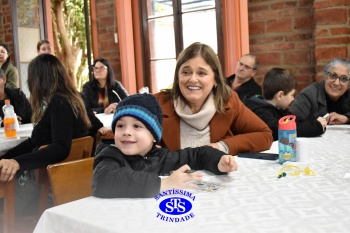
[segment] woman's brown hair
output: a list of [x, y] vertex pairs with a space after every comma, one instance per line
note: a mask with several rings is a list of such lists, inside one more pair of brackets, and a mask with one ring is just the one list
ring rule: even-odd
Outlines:
[[63, 65], [56, 56], [48, 54], [40, 54], [30, 62], [28, 68], [28, 87], [31, 95], [30, 100], [33, 112], [32, 121], [35, 125], [40, 121], [46, 109], [42, 106], [49, 104], [53, 95], [59, 93], [66, 97], [76, 117], [81, 119], [87, 130], [91, 127], [91, 125], [84, 103], [79, 92], [75, 88], [75, 86], [69, 77]]

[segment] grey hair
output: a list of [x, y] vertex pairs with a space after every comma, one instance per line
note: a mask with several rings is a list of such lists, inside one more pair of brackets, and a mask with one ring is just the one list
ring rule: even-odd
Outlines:
[[337, 67], [338, 66], [345, 66], [348, 70], [348, 75], [346, 76], [350, 77], [350, 62], [348, 60], [341, 58], [335, 57], [337, 58], [332, 59], [326, 66], [324, 72], [325, 78], [327, 74], [333, 70], [333, 68]]

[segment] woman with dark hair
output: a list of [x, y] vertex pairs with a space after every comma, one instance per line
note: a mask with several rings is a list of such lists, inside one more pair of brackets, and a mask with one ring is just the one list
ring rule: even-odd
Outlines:
[[16, 67], [11, 64], [10, 59], [10, 52], [8, 46], [4, 44], [0, 44], [0, 68], [4, 71], [7, 78], [6, 87], [20, 88], [19, 87], [19, 80], [18, 71]]
[[23, 123], [23, 124], [31, 122], [32, 110], [30, 106], [29, 102], [24, 93], [18, 88], [11, 88], [5, 87], [6, 82], [7, 82], [5, 73], [1, 68], [0, 70], [0, 117], [4, 118], [4, 114], [2, 110], [1, 111], [2, 108], [5, 104], [5, 99], [9, 99], [11, 104], [14, 108], [14, 110], [17, 116], [18, 120], [20, 124]]
[[93, 68], [93, 79], [83, 85], [82, 93], [85, 103], [85, 105], [96, 113], [103, 113], [103, 112], [107, 114], [114, 113], [118, 102], [122, 99], [128, 96], [128, 93], [119, 81], [114, 80], [113, 72], [110, 65], [106, 59], [101, 58], [94, 61]]
[[[25, 193], [28, 189], [26, 181], [34, 179], [34, 169], [42, 167], [46, 167], [50, 164], [57, 163], [65, 159], [69, 154], [72, 142], [72, 139], [86, 136], [91, 125], [82, 99], [68, 75], [62, 63], [55, 56], [48, 54], [40, 54], [29, 63], [28, 72], [28, 86], [31, 96], [30, 100], [33, 113], [32, 116], [32, 122], [34, 126], [31, 137], [9, 151], [1, 157], [0, 164], [0, 182], [6, 182], [15, 178], [20, 180], [16, 182], [15, 193], [16, 211], [26, 210], [27, 206], [35, 202], [37, 193]], [[39, 150], [42, 145], [48, 146]], [[34, 195], [32, 201], [30, 195]]]
[[228, 154], [235, 155], [240, 152], [253, 151], [260, 151], [269, 149], [273, 141], [272, 135], [271, 131], [267, 125], [241, 102], [236, 92], [232, 91], [230, 87], [226, 84], [218, 57], [211, 47], [200, 42], [196, 42], [187, 47], [184, 51], [181, 52], [177, 60], [172, 88], [160, 92], [154, 95], [159, 101], [163, 111], [163, 136], [159, 144], [171, 150], [176, 150], [182, 148], [208, 145], [220, 150]]

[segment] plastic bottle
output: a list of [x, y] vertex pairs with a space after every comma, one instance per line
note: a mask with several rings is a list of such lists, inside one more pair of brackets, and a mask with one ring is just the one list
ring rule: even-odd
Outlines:
[[282, 164], [287, 161], [296, 162], [296, 140], [297, 136], [296, 125], [295, 119], [296, 121], [296, 116], [292, 115], [288, 115], [281, 118], [278, 123], [278, 137], [279, 159], [279, 163]]
[[10, 103], [10, 101], [11, 100], [7, 99], [5, 100], [5, 104], [2, 109], [4, 113], [4, 121], [3, 119], [4, 126], [4, 130], [6, 137], [16, 137], [17, 133], [16, 126], [17, 122], [17, 118], [13, 107]]

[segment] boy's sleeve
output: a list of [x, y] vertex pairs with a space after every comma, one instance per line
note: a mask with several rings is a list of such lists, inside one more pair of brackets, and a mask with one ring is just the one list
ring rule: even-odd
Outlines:
[[[175, 151], [173, 157], [172, 155], [173, 161], [169, 163], [169, 159], [166, 166], [169, 166], [171, 163], [173, 167], [173, 170], [175, 170], [186, 164], [188, 164], [192, 170], [207, 170], [214, 173], [219, 175], [222, 174], [226, 174], [219, 171], [218, 164], [221, 158], [225, 153], [212, 147], [208, 146], [200, 146], [202, 147], [191, 148], [187, 148]], [[167, 170], [172, 170], [170, 169], [164, 169]]]
[[95, 160], [92, 182], [92, 188], [93, 196], [104, 198], [138, 198], [153, 197], [159, 193], [160, 189], [161, 180], [156, 173], [136, 171], [130, 168], [125, 159], [123, 159], [122, 155], [113, 153], [113, 148], [109, 147], [100, 152], [97, 156]]

